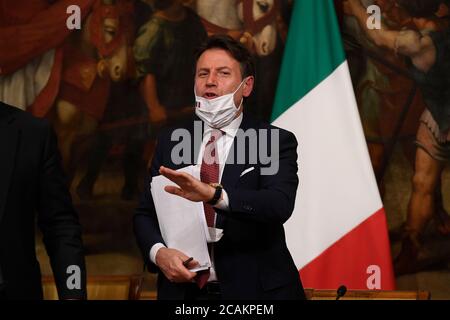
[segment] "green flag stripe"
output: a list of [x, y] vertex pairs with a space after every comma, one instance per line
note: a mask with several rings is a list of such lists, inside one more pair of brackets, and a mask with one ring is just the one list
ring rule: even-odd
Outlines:
[[345, 57], [339, 27], [332, 0], [295, 0], [290, 24], [288, 37], [285, 49], [272, 115], [272, 122], [285, 111], [304, 96], [321, 82], [345, 61]]

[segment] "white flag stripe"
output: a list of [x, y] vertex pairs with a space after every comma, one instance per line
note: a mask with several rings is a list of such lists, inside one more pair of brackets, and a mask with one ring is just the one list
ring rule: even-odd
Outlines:
[[299, 269], [306, 265], [343, 236], [380, 209], [382, 205], [372, 168], [354, 95], [346, 60], [328, 77], [304, 97], [280, 116], [273, 124], [294, 132], [299, 141], [299, 186], [296, 205], [293, 215], [285, 225], [288, 246]]

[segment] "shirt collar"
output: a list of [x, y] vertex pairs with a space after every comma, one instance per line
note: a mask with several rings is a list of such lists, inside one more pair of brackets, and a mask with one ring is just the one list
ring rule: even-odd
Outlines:
[[[219, 130], [223, 131], [226, 135], [234, 139], [236, 133], [240, 126], [242, 122], [243, 116], [243, 112], [241, 112], [241, 114], [231, 122], [231, 123], [224, 127]], [[203, 137], [211, 133], [214, 129], [205, 123], [204, 124], [204, 129]]]

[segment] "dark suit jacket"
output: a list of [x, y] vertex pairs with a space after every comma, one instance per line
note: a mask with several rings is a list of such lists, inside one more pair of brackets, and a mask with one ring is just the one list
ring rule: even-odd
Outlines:
[[[0, 264], [3, 278], [3, 294], [9, 299], [42, 299], [41, 274], [35, 251], [35, 221], [37, 215], [37, 222], [43, 234], [43, 239], [51, 264], [60, 298], [72, 298], [76, 299], [85, 297], [85, 265], [81, 237], [81, 231], [77, 216], [74, 210], [60, 163], [60, 158], [57, 148], [56, 137], [47, 121], [35, 118], [23, 111], [0, 102], [0, 146], [1, 150], [0, 165]], [[81, 274], [81, 289], [68, 289], [66, 282], [73, 273], [67, 273], [67, 268], [72, 265], [80, 266]], [[70, 278], [68, 283], [73, 283]]]
[[[298, 183], [297, 170], [297, 141], [293, 134], [285, 130], [279, 129], [279, 171], [274, 175], [261, 175], [262, 162], [258, 155], [257, 164], [249, 163], [249, 145], [247, 140], [245, 164], [226, 164], [221, 182], [229, 197], [230, 212], [217, 210], [216, 227], [224, 229], [224, 237], [214, 245], [214, 255], [216, 272], [221, 286], [223, 299], [294, 299], [305, 298], [298, 271], [286, 246], [283, 224], [289, 219], [293, 211]], [[150, 175], [145, 184], [145, 189], [139, 207], [135, 210], [134, 223], [135, 233], [145, 261], [150, 271], [159, 272], [158, 283], [158, 299], [183, 299], [186, 285], [171, 283], [149, 259], [149, 253], [152, 246], [159, 242], [163, 243], [149, 186], [152, 176], [159, 175], [158, 170], [161, 165], [174, 169], [182, 168], [187, 164], [175, 165], [171, 160], [171, 150], [179, 141], [171, 141], [172, 128], [160, 136], [150, 170]], [[271, 132], [276, 128], [268, 124], [260, 122], [244, 114], [240, 129], [256, 129], [258, 141], [265, 138], [258, 130], [265, 129]], [[196, 163], [201, 136], [192, 146], [190, 152], [191, 163]], [[193, 135], [194, 126], [193, 121], [184, 127]], [[255, 169], [240, 177], [241, 173], [252, 165]], [[271, 142], [269, 133], [266, 137], [269, 151], [271, 149]], [[237, 154], [236, 137], [233, 144], [234, 154]]]

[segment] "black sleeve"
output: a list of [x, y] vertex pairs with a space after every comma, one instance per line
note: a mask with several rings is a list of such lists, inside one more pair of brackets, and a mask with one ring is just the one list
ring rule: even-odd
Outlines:
[[49, 125], [45, 126], [46, 134], [46, 139], [41, 162], [39, 184], [38, 224], [43, 234], [43, 239], [50, 261], [60, 299], [86, 299], [86, 272], [83, 248], [81, 236], [81, 227], [78, 220], [78, 217], [73, 207], [71, 197], [67, 186], [67, 182], [61, 166], [61, 159], [57, 147], [57, 142], [55, 134]]

